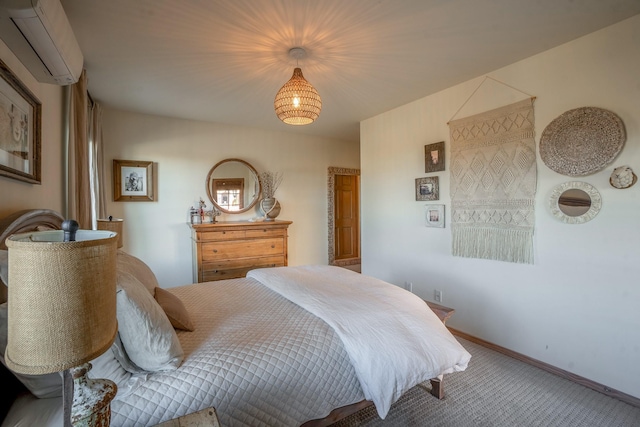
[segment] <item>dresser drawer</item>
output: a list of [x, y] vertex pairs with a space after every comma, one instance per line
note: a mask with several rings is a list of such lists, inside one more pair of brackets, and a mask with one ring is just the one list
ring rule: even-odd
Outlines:
[[278, 237], [282, 238], [282, 237], [286, 236], [286, 229], [269, 229], [265, 228], [265, 229], [246, 230], [246, 238], [261, 238]]
[[265, 268], [286, 266], [283, 255], [278, 257], [270, 257], [245, 259], [244, 262], [235, 262], [236, 260], [228, 263], [218, 263], [218, 265], [207, 266], [203, 266], [203, 274], [202, 281], [210, 281], [234, 278], [245, 277], [248, 271], [258, 268]]
[[273, 255], [279, 255], [284, 253], [284, 244], [283, 239], [262, 239], [234, 241], [224, 241], [218, 242], [202, 243], [202, 262], [212, 261], [216, 261], [235, 258], [250, 258]]
[[245, 230], [225, 230], [223, 231], [218, 230], [214, 231], [205, 231], [197, 233], [197, 239], [202, 242], [209, 241], [234, 240], [244, 239], [246, 234]]

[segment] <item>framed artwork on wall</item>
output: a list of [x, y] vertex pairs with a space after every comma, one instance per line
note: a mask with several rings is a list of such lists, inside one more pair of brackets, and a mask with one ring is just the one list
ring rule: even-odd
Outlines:
[[425, 226], [430, 227], [445, 228], [445, 205], [425, 205]]
[[432, 177], [416, 178], [415, 183], [415, 187], [416, 201], [430, 201], [439, 200], [439, 178], [436, 176]]
[[41, 184], [41, 103], [0, 59], [0, 175], [29, 183]]
[[444, 141], [441, 142], [425, 145], [425, 173], [436, 172], [445, 170], [445, 162]]
[[153, 170], [153, 161], [147, 161], [123, 160], [113, 159], [113, 181], [114, 201], [155, 201], [155, 190]]

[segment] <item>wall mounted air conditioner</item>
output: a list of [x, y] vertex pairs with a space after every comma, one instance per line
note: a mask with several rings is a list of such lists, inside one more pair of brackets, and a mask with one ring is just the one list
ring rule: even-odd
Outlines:
[[4, 27], [0, 33], [0, 37], [33, 75], [38, 80], [42, 82], [63, 85], [73, 84], [78, 81], [83, 67], [83, 56], [63, 8], [59, 0], [0, 0], [0, 4], [3, 10], [0, 16], [0, 27]]

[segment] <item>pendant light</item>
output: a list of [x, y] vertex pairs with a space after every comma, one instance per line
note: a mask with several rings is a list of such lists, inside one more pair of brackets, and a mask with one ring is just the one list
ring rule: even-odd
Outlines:
[[298, 60], [306, 57], [306, 53], [304, 49], [298, 47], [290, 49], [289, 57], [296, 59], [296, 67], [290, 80], [282, 86], [276, 95], [274, 103], [275, 112], [280, 120], [287, 124], [294, 125], [304, 125], [309, 124], [315, 121], [319, 115], [322, 107], [322, 101], [317, 91], [304, 77], [301, 69], [297, 65]]

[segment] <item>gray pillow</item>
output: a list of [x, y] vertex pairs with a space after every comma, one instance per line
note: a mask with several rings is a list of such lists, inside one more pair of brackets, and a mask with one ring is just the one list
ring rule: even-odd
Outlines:
[[184, 353], [176, 333], [169, 319], [153, 296], [137, 278], [125, 271], [117, 271], [117, 317], [120, 340], [130, 360], [140, 368], [149, 371], [175, 370], [179, 367], [184, 357]]

